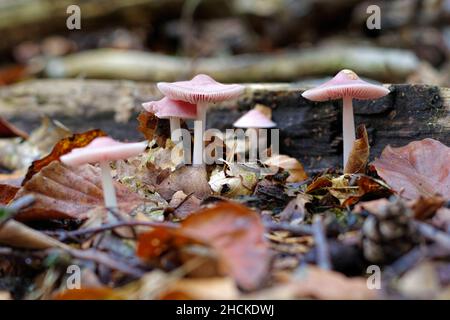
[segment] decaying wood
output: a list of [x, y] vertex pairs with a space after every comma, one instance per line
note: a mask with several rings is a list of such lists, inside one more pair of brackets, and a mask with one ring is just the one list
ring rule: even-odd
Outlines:
[[102, 49], [87, 51], [70, 55], [66, 57], [50, 61], [44, 70], [48, 77], [75, 77], [81, 75], [88, 78], [127, 79], [146, 81], [174, 81], [200, 73], [205, 73], [222, 82], [285, 81], [311, 76], [320, 76], [328, 74], [334, 74], [340, 70], [346, 68], [358, 70], [358, 74], [382, 81], [403, 81], [419, 67], [419, 61], [412, 51], [405, 50], [357, 46], [323, 46], [316, 48], [265, 54], [249, 54], [225, 57], [217, 57], [193, 59], [136, 51], [127, 51], [111, 49]]
[[[136, 115], [141, 109], [140, 103], [147, 100], [159, 99], [160, 95], [154, 84], [137, 83], [129, 81], [65, 80], [36, 80], [0, 88], [0, 114], [22, 128], [27, 130], [38, 124], [40, 115], [50, 115], [77, 132], [93, 128], [101, 128], [116, 138], [134, 140], [142, 139], [142, 135], [137, 131]], [[208, 114], [208, 127], [221, 129], [232, 128], [232, 123], [246, 110], [253, 107], [257, 102], [273, 108], [273, 119], [280, 129], [280, 151], [299, 159], [308, 170], [340, 165], [342, 154], [342, 138], [341, 101], [335, 101], [320, 103], [313, 103], [301, 97], [302, 88], [297, 85], [281, 84], [248, 84], [245, 95], [238, 101], [231, 102], [227, 105], [218, 106]], [[385, 145], [402, 146], [412, 141], [430, 137], [450, 146], [450, 89], [423, 85], [390, 85], [391, 94], [384, 98], [374, 101], [355, 101], [355, 124], [365, 123], [368, 132], [371, 149], [371, 159], [380, 155]], [[114, 118], [131, 121], [121, 123], [116, 122]]]

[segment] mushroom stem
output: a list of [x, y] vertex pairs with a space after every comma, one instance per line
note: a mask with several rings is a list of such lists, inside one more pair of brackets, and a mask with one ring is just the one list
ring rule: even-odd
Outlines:
[[178, 142], [178, 141], [180, 137], [180, 119], [177, 117], [170, 117], [170, 122], [171, 140], [174, 142]]
[[198, 166], [203, 164], [204, 139], [204, 135], [206, 120], [206, 103], [198, 103], [197, 110], [198, 120], [194, 121], [194, 138], [193, 165]]
[[104, 199], [105, 207], [110, 209], [117, 208], [117, 202], [116, 195], [115, 191], [111, 174], [111, 169], [108, 162], [100, 162], [102, 184]]
[[343, 169], [346, 165], [355, 140], [355, 134], [354, 117], [353, 112], [352, 97], [346, 95], [343, 99], [343, 150]]

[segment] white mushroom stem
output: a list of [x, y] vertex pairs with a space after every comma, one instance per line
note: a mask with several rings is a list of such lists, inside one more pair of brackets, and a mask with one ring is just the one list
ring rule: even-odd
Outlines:
[[206, 120], [206, 115], [207, 103], [199, 103], [197, 106], [197, 115], [198, 117], [196, 121], [194, 121], [194, 140], [193, 163], [194, 166], [198, 166], [203, 164], [204, 140], [204, 135]]
[[355, 133], [354, 118], [352, 100], [352, 96], [345, 96], [343, 99], [343, 158], [343, 169], [346, 165], [355, 140]]
[[178, 142], [180, 138], [180, 119], [177, 117], [170, 117], [170, 124], [171, 136], [171, 140], [174, 142]]
[[116, 195], [115, 191], [111, 174], [111, 169], [108, 162], [102, 162], [100, 163], [102, 183], [105, 207], [109, 209], [112, 209], [117, 208], [117, 202]]

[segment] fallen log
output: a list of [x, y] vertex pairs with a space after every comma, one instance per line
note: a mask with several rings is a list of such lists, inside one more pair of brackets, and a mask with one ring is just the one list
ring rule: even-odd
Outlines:
[[[101, 128], [116, 138], [134, 140], [143, 139], [137, 128], [136, 116], [141, 110], [141, 102], [160, 98], [160, 94], [154, 84], [138, 83], [129, 81], [67, 80], [36, 80], [0, 88], [0, 116], [10, 120], [19, 127], [28, 131], [39, 123], [39, 118], [43, 115], [48, 115], [60, 121], [76, 132], [94, 128]], [[257, 103], [266, 105], [273, 109], [273, 119], [280, 129], [280, 147], [282, 152], [300, 159], [307, 169], [314, 169], [337, 166], [341, 163], [342, 143], [341, 101], [335, 101], [320, 103], [313, 103], [302, 98], [300, 93], [305, 90], [294, 84], [246, 84], [246, 92], [242, 98], [227, 105], [219, 105], [208, 114], [207, 127], [222, 129], [231, 128], [234, 121], [247, 110]], [[354, 106], [356, 124], [364, 123], [367, 128], [371, 149], [371, 158], [378, 156], [386, 145], [401, 146], [412, 141], [430, 137], [450, 146], [450, 89], [424, 85], [388, 85], [391, 91], [387, 97], [374, 101], [355, 101]]]
[[419, 67], [419, 61], [415, 54], [407, 50], [381, 48], [366, 46], [323, 46], [316, 48], [265, 54], [247, 54], [232, 56], [191, 59], [186, 57], [178, 57], [139, 51], [127, 51], [111, 49], [98, 49], [73, 54], [66, 57], [50, 60], [44, 69], [45, 75], [52, 78], [59, 77], [76, 77], [81, 75], [86, 78], [127, 79], [142, 81], [174, 81], [200, 73], [208, 74], [219, 81], [226, 82], [252, 82], [289, 81], [306, 77], [333, 74], [344, 68], [354, 69], [364, 76], [382, 81], [403, 81]]

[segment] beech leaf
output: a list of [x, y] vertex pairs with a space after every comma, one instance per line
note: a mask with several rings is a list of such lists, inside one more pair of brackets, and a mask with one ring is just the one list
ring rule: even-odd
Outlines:
[[[75, 168], [65, 166], [58, 161], [53, 161], [30, 179], [18, 192], [15, 198], [19, 198], [27, 194], [33, 194], [36, 199], [32, 205], [20, 211], [16, 217], [19, 220], [73, 219], [83, 219], [87, 218], [87, 213], [96, 207], [103, 206], [104, 201], [103, 196], [101, 180], [100, 169], [91, 165], [86, 165]], [[143, 199], [135, 193], [130, 192], [128, 188], [116, 182], [115, 187], [118, 201], [120, 209], [128, 212], [138, 205], [143, 202]]]
[[380, 158], [375, 160], [373, 164], [379, 176], [383, 178], [394, 190], [400, 193], [404, 198], [411, 199], [415, 199], [421, 196], [430, 197], [438, 193], [446, 199], [450, 199], [450, 148], [438, 141], [433, 139], [424, 139], [424, 140], [412, 142], [403, 147], [395, 148], [388, 146], [383, 150]]
[[154, 258], [171, 248], [179, 248], [190, 243], [200, 243], [205, 244], [215, 249], [221, 266], [227, 273], [231, 275], [242, 288], [249, 290], [259, 287], [266, 276], [268, 272], [271, 255], [264, 237], [264, 227], [258, 215], [247, 207], [239, 204], [228, 202], [223, 202], [213, 207], [201, 210], [190, 216], [181, 223], [181, 229], [167, 229], [159, 228], [141, 235], [138, 242], [138, 255], [143, 258]]
[[368, 162], [369, 157], [370, 153], [370, 148], [366, 129], [364, 125], [359, 125], [356, 131], [357, 139], [354, 141], [353, 146], [348, 159], [347, 164], [346, 162], [344, 173], [352, 174], [353, 173], [365, 173], [365, 169]]
[[76, 148], [81, 148], [89, 144], [93, 140], [98, 137], [103, 136], [107, 134], [100, 130], [91, 130], [86, 132], [78, 134], [73, 134], [72, 136], [62, 139], [56, 143], [49, 155], [39, 160], [34, 161], [28, 169], [26, 176], [22, 183], [22, 186], [28, 181], [38, 172], [43, 168], [53, 161], [59, 159], [63, 155], [68, 153], [72, 150]]

